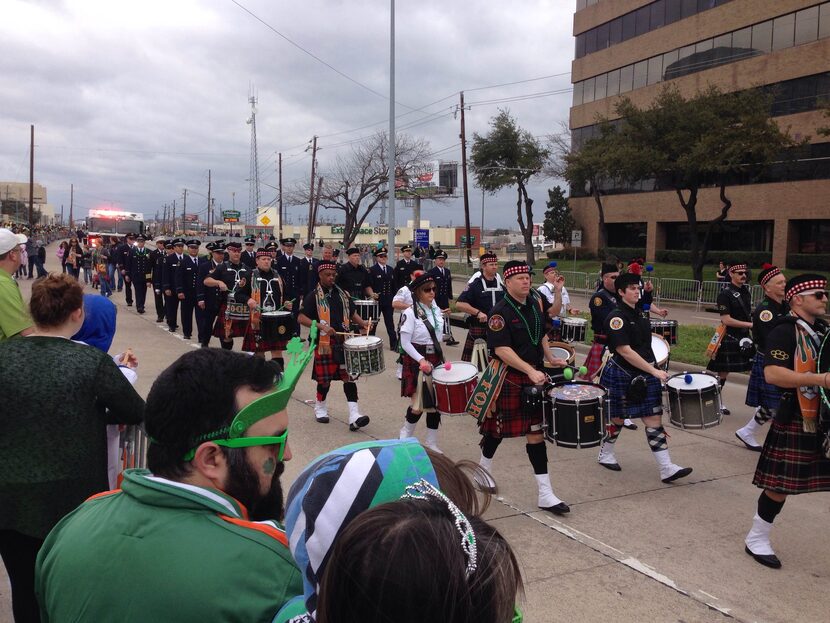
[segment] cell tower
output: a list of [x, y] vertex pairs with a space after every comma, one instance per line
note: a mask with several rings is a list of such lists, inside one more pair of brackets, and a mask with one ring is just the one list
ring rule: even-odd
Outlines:
[[256, 216], [257, 209], [260, 204], [260, 190], [257, 147], [256, 128], [256, 107], [257, 99], [252, 90], [249, 96], [248, 100], [251, 105], [251, 114], [246, 123], [251, 126], [250, 170], [249, 181], [249, 201], [247, 218], [244, 220], [249, 224], [253, 224]]

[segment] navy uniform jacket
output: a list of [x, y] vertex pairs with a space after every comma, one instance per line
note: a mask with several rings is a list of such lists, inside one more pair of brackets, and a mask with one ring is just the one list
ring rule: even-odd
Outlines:
[[442, 310], [449, 308], [449, 300], [454, 298], [452, 290], [452, 280], [451, 271], [445, 267], [442, 269], [436, 266], [427, 272], [434, 277], [436, 284], [436, 290], [435, 299], [436, 303]]
[[283, 254], [279, 254], [276, 261], [276, 266], [278, 273], [282, 279], [285, 290], [285, 296], [286, 300], [296, 299], [295, 303], [298, 305], [301, 299], [303, 279], [302, 272], [304, 260], [293, 254], [289, 262], [289, 256]]
[[148, 281], [148, 274], [151, 280], [154, 271], [153, 252], [145, 247], [143, 250], [136, 247], [130, 250], [128, 257], [126, 270], [131, 279], [135, 283], [140, 283]]
[[766, 297], [755, 309], [752, 316], [753, 327], [752, 331], [753, 339], [757, 346], [759, 352], [763, 352], [766, 346], [767, 336], [778, 318], [785, 315], [789, 312], [788, 302], [784, 301], [780, 304]]
[[423, 266], [414, 259], [409, 260], [408, 262], [404, 259], [402, 259], [397, 262], [395, 269], [396, 288], [399, 289], [407, 285], [410, 281], [411, 273], [416, 270], [422, 270]]
[[166, 251], [155, 249], [150, 252], [152, 264], [152, 279], [154, 290], [162, 290], [162, 276], [163, 268], [166, 256]]
[[605, 321], [609, 314], [617, 308], [618, 301], [616, 295], [601, 286], [592, 296], [589, 305], [589, 309], [591, 313], [591, 326], [595, 335], [605, 335]]
[[395, 286], [395, 279], [393, 269], [387, 265], [383, 267], [379, 263], [375, 263], [369, 270], [370, 279], [367, 285], [371, 286], [375, 294], [379, 295], [381, 302], [390, 303], [392, 299], [398, 290]]
[[175, 292], [176, 288], [176, 273], [179, 267], [180, 259], [176, 253], [172, 253], [165, 258], [162, 270], [162, 290], [170, 290]]
[[241, 254], [241, 263], [248, 267], [249, 269], [253, 270], [256, 266], [256, 259], [255, 252], [251, 252], [244, 250]]
[[117, 246], [115, 250], [116, 263], [119, 270], [127, 270], [128, 268], [129, 258], [131, 250], [131, 246], [125, 242], [120, 242]]
[[[464, 302], [489, 315], [495, 304], [502, 300], [505, 295], [505, 291], [498, 278], [488, 281], [482, 276], [480, 276], [470, 282], [458, 298], [458, 302]], [[477, 325], [478, 321], [472, 315], [469, 320], [473, 324]]]
[[319, 264], [319, 259], [303, 257], [300, 261], [301, 271], [300, 269], [301, 279], [301, 294], [304, 295], [314, 290], [319, 282], [318, 268]]
[[212, 277], [215, 269], [218, 265], [211, 259], [201, 263], [199, 266], [196, 291], [197, 293], [197, 301], [205, 301], [205, 310], [212, 311], [218, 311], [219, 307], [219, 288], [215, 286], [206, 286], [203, 281], [208, 277]]
[[366, 297], [365, 292], [365, 288], [371, 285], [369, 273], [367, 269], [361, 264], [356, 267], [347, 262], [339, 266], [336, 284], [352, 298], [363, 299]]
[[191, 297], [195, 298], [197, 293], [199, 266], [204, 260], [197, 257], [193, 257], [185, 255], [179, 265], [176, 274], [176, 294], [183, 293], [189, 298]]

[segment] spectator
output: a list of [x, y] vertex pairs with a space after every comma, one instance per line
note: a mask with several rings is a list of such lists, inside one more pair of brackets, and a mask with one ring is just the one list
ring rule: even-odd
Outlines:
[[83, 259], [83, 250], [77, 238], [71, 238], [65, 255], [66, 259], [66, 272], [75, 278], [79, 280]]
[[724, 286], [729, 281], [728, 272], [728, 267], [722, 259], [719, 263], [718, 269], [716, 274], [717, 276], [717, 281]]
[[92, 279], [92, 250], [82, 243], [81, 247], [83, 251], [81, 264], [84, 276], [84, 283], [87, 284], [91, 283]]
[[37, 273], [38, 278], [46, 276], [47, 273], [44, 266], [46, 258], [46, 252], [45, 243], [39, 239], [36, 244], [37, 248], [37, 253], [35, 261], [35, 268], [37, 269]]
[[108, 259], [108, 271], [110, 288], [116, 288], [116, 275], [117, 277], [117, 291], [120, 292], [123, 287], [123, 276], [117, 267], [119, 259], [118, 252], [119, 243], [116, 237], [110, 237], [108, 245], [108, 250], [109, 254]]
[[92, 261], [95, 270], [97, 274], [99, 287], [101, 296], [112, 297], [112, 285], [109, 269], [109, 264], [110, 248], [103, 244], [94, 248]]
[[26, 248], [28, 244], [19, 244], [20, 252], [21, 256], [20, 263], [17, 270], [14, 274], [15, 278], [18, 279], [27, 276], [29, 273], [27, 268], [28, 262], [28, 253]]
[[84, 316], [82, 287], [68, 275], [54, 274], [38, 280], [32, 287], [30, 310], [37, 331], [31, 337], [0, 342], [0, 385], [3, 389], [0, 410], [6, 417], [0, 418], [0, 551], [10, 578], [14, 616], [17, 621], [38, 621], [38, 609], [33, 586], [35, 558], [46, 536], [59, 520], [89, 496], [107, 488], [105, 425], [109, 423], [139, 423], [143, 416], [144, 402], [121, 373], [111, 358], [98, 350], [69, 340], [82, 326]]
[[26, 258], [28, 273], [28, 278], [33, 278], [34, 274], [34, 265], [37, 254], [36, 240], [33, 231], [29, 233], [33, 235], [30, 235], [26, 243]]
[[0, 343], [16, 335], [29, 335], [33, 329], [31, 319], [25, 308], [18, 284], [12, 277], [21, 263], [22, 246], [27, 242], [27, 237], [22, 234], [16, 234], [7, 229], [0, 229]]
[[[69, 243], [66, 241], [61, 241], [57, 250], [56, 251], [56, 256], [59, 260], [61, 264], [62, 272], [65, 273], [66, 271], [66, 265], [68, 254]], [[30, 270], [31, 273], [31, 267]]]

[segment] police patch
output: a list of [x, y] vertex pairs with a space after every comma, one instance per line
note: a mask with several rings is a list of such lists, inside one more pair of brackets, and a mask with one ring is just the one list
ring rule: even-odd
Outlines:
[[505, 326], [505, 322], [504, 318], [500, 315], [496, 314], [496, 315], [491, 316], [488, 322], [488, 328], [493, 331], [497, 332], [502, 330]]
[[624, 320], [620, 317], [613, 317], [609, 323], [610, 328], [614, 330], [620, 330], [624, 325]]
[[770, 356], [776, 360], [785, 361], [789, 359], [789, 354], [782, 350], [777, 349], [770, 351]]
[[769, 310], [762, 310], [759, 315], [759, 319], [764, 322], [768, 322], [772, 320], [773, 316], [772, 312]]
[[599, 307], [603, 306], [603, 301], [601, 297], [600, 296], [596, 296], [593, 301], [594, 306]]

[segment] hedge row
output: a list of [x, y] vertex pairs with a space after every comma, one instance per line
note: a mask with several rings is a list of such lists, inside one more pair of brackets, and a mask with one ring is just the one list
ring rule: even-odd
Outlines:
[[[754, 251], [734, 251], [710, 250], [707, 256], [707, 264], [716, 265], [722, 259], [729, 263], [745, 263], [752, 267], [759, 267], [766, 262], [771, 262], [772, 255], [771, 252]], [[691, 252], [684, 250], [658, 250], [655, 258], [657, 262], [688, 264], [691, 262]]]
[[787, 254], [786, 268], [830, 271], [830, 254]]

